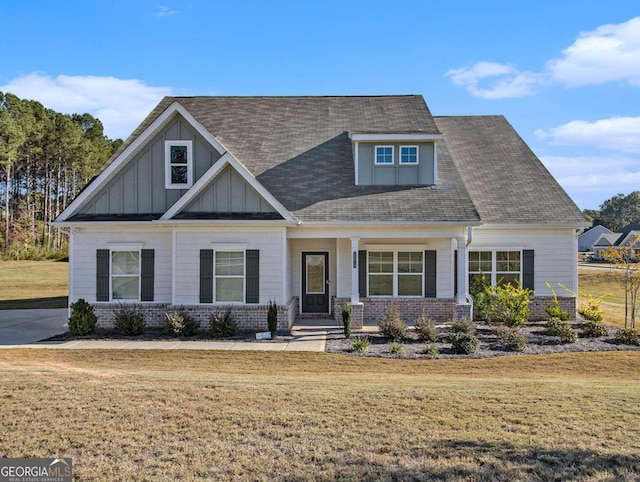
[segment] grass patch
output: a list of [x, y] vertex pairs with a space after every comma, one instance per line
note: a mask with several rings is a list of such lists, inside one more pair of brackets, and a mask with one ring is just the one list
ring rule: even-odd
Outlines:
[[0, 309], [63, 308], [67, 306], [68, 284], [68, 263], [61, 261], [0, 261]]
[[463, 360], [419, 360], [370, 359], [315, 353], [66, 350], [0, 350], [1, 395], [3, 402], [3, 422], [0, 426], [0, 454], [5, 457], [65, 456], [74, 458], [74, 470], [79, 480], [177, 479], [320, 480], [348, 479], [387, 480], [636, 480], [640, 475], [640, 352], [590, 353]]
[[[596, 298], [605, 295], [610, 295], [603, 299], [601, 303], [601, 307], [604, 312], [603, 324], [620, 327], [624, 327], [624, 291], [619, 282], [612, 278], [611, 272], [607, 269], [602, 269], [602, 271], [596, 271], [592, 269], [583, 269], [579, 268], [579, 290], [586, 294], [591, 294]], [[584, 297], [580, 297], [578, 301], [586, 303], [588, 300]]]

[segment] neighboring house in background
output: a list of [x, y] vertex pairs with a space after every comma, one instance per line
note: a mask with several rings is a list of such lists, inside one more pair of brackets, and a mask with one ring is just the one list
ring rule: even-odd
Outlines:
[[[638, 241], [640, 238], [640, 224], [631, 224], [626, 226], [618, 233], [613, 233], [609, 234], [605, 233], [601, 235], [593, 245], [594, 258], [600, 260], [604, 259], [603, 254], [608, 248], [623, 248], [631, 246], [638, 246]], [[635, 257], [639, 257], [637, 253], [640, 249], [635, 249], [636, 254]]]
[[587, 230], [578, 236], [578, 252], [582, 252], [593, 251], [593, 246], [598, 240], [602, 234], [613, 234], [613, 232], [607, 228], [601, 225], [597, 225]]
[[[289, 328], [298, 316], [340, 316], [343, 303], [352, 304], [354, 327], [379, 319], [392, 302], [409, 322], [422, 313], [439, 320], [470, 316], [469, 283], [475, 276], [488, 275], [493, 283], [515, 280], [536, 291], [532, 304], [535, 317], [542, 317], [551, 295], [545, 283], [560, 284], [577, 291], [577, 231], [589, 225], [583, 215], [503, 116], [432, 116], [421, 96], [265, 97], [165, 97], [114, 155], [103, 170], [54, 222], [70, 236], [70, 303], [82, 297], [95, 306], [102, 324], [109, 324], [119, 303], [141, 303], [151, 324], [162, 324], [164, 311], [184, 305], [203, 322], [212, 314], [230, 306], [241, 328], [265, 329], [267, 302], [277, 302], [279, 329]], [[575, 298], [563, 297], [560, 302], [575, 315]]]

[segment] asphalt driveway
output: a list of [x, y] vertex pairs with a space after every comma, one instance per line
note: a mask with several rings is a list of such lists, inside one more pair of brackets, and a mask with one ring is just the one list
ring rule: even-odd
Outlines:
[[13, 345], [30, 344], [67, 331], [66, 325], [68, 321], [68, 311], [65, 307], [56, 309], [36, 309], [14, 310], [0, 310], [0, 345]]

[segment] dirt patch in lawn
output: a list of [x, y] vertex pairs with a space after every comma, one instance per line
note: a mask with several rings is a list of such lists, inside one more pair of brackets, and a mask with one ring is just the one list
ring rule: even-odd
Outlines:
[[[462, 355], [454, 353], [447, 338], [449, 331], [448, 325], [438, 325], [440, 336], [437, 342], [428, 344], [418, 339], [416, 333], [411, 329], [407, 338], [400, 343], [402, 353], [392, 353], [389, 340], [378, 333], [354, 334], [351, 339], [345, 339], [342, 331], [335, 330], [327, 334], [326, 352], [373, 357], [407, 358], [478, 358], [524, 354], [547, 354], [573, 352], [636, 350], [640, 350], [640, 347], [620, 344], [613, 338], [617, 328], [607, 327], [609, 335], [605, 337], [593, 338], [582, 337], [580, 332], [581, 322], [571, 323], [572, 328], [578, 332], [577, 342], [564, 344], [556, 337], [549, 334], [546, 328], [546, 322], [529, 322], [519, 328], [519, 333], [525, 337], [527, 345], [524, 351], [520, 352], [509, 351], [505, 344], [495, 333], [498, 324], [477, 324], [476, 335], [480, 343], [476, 352], [471, 355]], [[353, 347], [353, 337], [368, 338], [369, 346], [365, 352], [356, 352]], [[426, 347], [437, 347], [439, 354], [435, 355], [426, 354]]]

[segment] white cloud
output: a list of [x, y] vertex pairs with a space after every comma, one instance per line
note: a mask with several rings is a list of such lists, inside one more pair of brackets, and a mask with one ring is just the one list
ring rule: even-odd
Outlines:
[[535, 130], [535, 134], [542, 139], [548, 139], [554, 144], [561, 145], [591, 147], [615, 150], [626, 152], [640, 152], [640, 117], [615, 117], [592, 122], [575, 120], [555, 128]]
[[597, 208], [605, 200], [621, 192], [627, 193], [637, 190], [640, 183], [640, 158], [629, 156], [591, 156], [573, 157], [557, 156], [542, 156], [540, 159], [580, 208]]
[[[469, 67], [464, 67], [450, 70], [446, 73], [456, 85], [464, 86], [471, 95], [487, 99], [497, 99], [529, 96], [534, 94], [536, 88], [541, 82], [540, 75], [529, 72], [521, 72], [509, 65], [490, 62], [479, 62]], [[479, 85], [482, 80], [499, 78], [491, 88], [484, 88]]]
[[[603, 25], [590, 32], [581, 33], [573, 44], [561, 51], [562, 57], [550, 59], [540, 73], [518, 71], [517, 67], [491, 62], [479, 62], [471, 66], [452, 69], [446, 73], [456, 85], [464, 86], [472, 96], [488, 99], [513, 98], [533, 95], [540, 86], [547, 83], [560, 83], [570, 87], [601, 84], [614, 81], [625, 81], [634, 86], [640, 86], [640, 16], [623, 23]], [[479, 87], [479, 81], [489, 79], [494, 83], [483, 88]]]
[[82, 113], [87, 112], [100, 119], [104, 126], [106, 135], [112, 138], [126, 138], [149, 113], [164, 96], [173, 94], [169, 87], [152, 87], [137, 79], [120, 79], [113, 77], [91, 76], [75, 76], [61, 75], [54, 77], [41, 73], [35, 72], [14, 79], [0, 87], [0, 91], [13, 93], [21, 98], [37, 100], [47, 107], [63, 113]]
[[557, 81], [572, 87], [578, 86], [600, 84], [613, 81], [626, 81], [633, 85], [640, 86], [640, 17], [636, 17], [624, 23], [603, 25], [590, 32], [581, 33], [576, 41], [569, 47], [562, 51], [563, 57], [549, 61], [546, 67], [552, 77]]
[[156, 17], [157, 18], [159, 18], [174, 15], [181, 13], [177, 10], [173, 10], [165, 6], [161, 6], [158, 6], [158, 10], [152, 15]]

